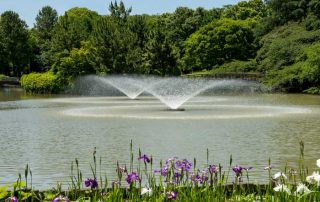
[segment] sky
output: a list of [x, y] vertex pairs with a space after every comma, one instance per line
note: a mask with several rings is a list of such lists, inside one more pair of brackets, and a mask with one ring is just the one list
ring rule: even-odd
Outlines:
[[[29, 27], [32, 27], [35, 22], [35, 18], [41, 8], [48, 5], [56, 9], [59, 15], [63, 15], [65, 11], [69, 10], [70, 8], [77, 7], [85, 7], [91, 10], [97, 11], [99, 14], [104, 15], [109, 14], [108, 6], [112, 0], [0, 0], [0, 13], [3, 13], [5, 11], [10, 10], [14, 11], [18, 13], [21, 19], [25, 20]], [[123, 0], [124, 4], [128, 8], [132, 5], [132, 14], [159, 14], [167, 12], [173, 12], [177, 7], [182, 6], [193, 8], [202, 7], [208, 9], [215, 7], [221, 7], [224, 5], [235, 4], [241, 0]]]

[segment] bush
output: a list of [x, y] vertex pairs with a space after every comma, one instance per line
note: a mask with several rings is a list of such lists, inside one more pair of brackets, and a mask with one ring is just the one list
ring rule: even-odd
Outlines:
[[304, 93], [311, 94], [319, 94], [320, 96], [320, 87], [312, 87], [308, 89], [303, 91]]
[[27, 92], [36, 93], [57, 93], [61, 90], [64, 85], [64, 83], [62, 79], [57, 75], [56, 75], [52, 72], [49, 71], [45, 73], [34, 73], [26, 74], [21, 77], [21, 85]]
[[280, 27], [271, 32], [263, 37], [260, 42], [262, 47], [257, 53], [256, 59], [258, 63], [258, 71], [266, 73], [271, 70], [282, 70], [284, 67], [293, 65], [298, 59], [300, 62], [301, 58], [300, 57], [305, 47], [307, 47], [320, 40], [320, 31], [306, 31], [304, 26], [300, 24], [296, 23], [291, 23]]
[[255, 72], [257, 67], [257, 63], [256, 62], [254, 59], [250, 59], [252, 60], [244, 61], [234, 60], [228, 63], [224, 63], [224, 64], [220, 66], [216, 66], [212, 71], [214, 73], [229, 73], [227, 72], [234, 73], [238, 73], [251, 72]]

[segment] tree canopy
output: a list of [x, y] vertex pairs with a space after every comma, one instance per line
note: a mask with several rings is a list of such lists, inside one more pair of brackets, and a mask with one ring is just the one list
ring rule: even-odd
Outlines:
[[166, 13], [155, 15], [131, 15], [133, 7], [127, 8], [123, 2], [112, 1], [106, 8], [106, 13], [101, 15], [86, 8], [72, 8], [59, 16], [54, 8], [46, 6], [39, 11], [33, 28], [28, 29], [25, 22], [19, 18], [17, 13], [10, 11], [2, 13], [0, 19], [0, 73], [12, 76], [19, 76], [32, 72], [45, 72], [50, 71], [63, 80], [71, 82], [76, 77], [87, 74], [154, 74], [164, 76], [187, 74], [199, 71], [205, 71], [213, 74], [217, 72], [254, 72], [264, 75], [263, 81], [275, 89], [301, 92], [309, 89], [320, 88], [318, 65], [319, 57], [316, 53], [320, 39], [320, 0], [250, 0], [240, 2], [236, 4], [213, 9], [179, 7], [172, 13]]

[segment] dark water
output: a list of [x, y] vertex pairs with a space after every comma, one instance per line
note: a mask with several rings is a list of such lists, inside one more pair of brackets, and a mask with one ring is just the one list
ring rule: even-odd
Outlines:
[[307, 95], [283, 95], [271, 94], [257, 95], [199, 96], [182, 105], [185, 111], [168, 111], [164, 105], [152, 97], [141, 97], [137, 100], [129, 100], [125, 97], [78, 97], [68, 98], [41, 96], [34, 97], [26, 94], [20, 90], [0, 90], [0, 185], [14, 183], [19, 173], [23, 174], [27, 163], [32, 169], [34, 187], [40, 189], [54, 187], [58, 181], [67, 187], [70, 174], [71, 161], [78, 157], [84, 177], [93, 177], [90, 173], [90, 166], [93, 148], [97, 147], [97, 157], [102, 159], [102, 172], [106, 174], [110, 181], [116, 176], [115, 167], [117, 160], [122, 164], [130, 164], [130, 139], [134, 141], [135, 165], [139, 147], [145, 153], [154, 157], [155, 168], [159, 167], [159, 160], [174, 156], [190, 159], [197, 158], [197, 167], [201, 169], [205, 167], [207, 148], [209, 149], [209, 164], [221, 164], [227, 170], [230, 154], [233, 158], [233, 165], [254, 166], [251, 173], [253, 181], [262, 182], [266, 180], [267, 175], [263, 169], [267, 164], [270, 157], [275, 168], [273, 172], [283, 170], [285, 165], [294, 168], [298, 168], [296, 163], [299, 158], [299, 142], [304, 140], [306, 163], [311, 171], [315, 166], [315, 160], [320, 158], [320, 97]]

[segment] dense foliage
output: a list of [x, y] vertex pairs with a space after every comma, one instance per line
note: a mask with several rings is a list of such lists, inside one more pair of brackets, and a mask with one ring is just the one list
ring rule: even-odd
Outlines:
[[49, 71], [45, 73], [32, 73], [25, 75], [24, 74], [21, 78], [21, 84], [24, 89], [28, 92], [39, 93], [48, 93], [52, 92], [55, 93], [60, 91], [64, 84], [60, 78], [52, 72], [50, 71]]
[[318, 45], [320, 38], [320, 4], [318, 0], [249, 0], [233, 5], [207, 10], [203, 8], [192, 9], [184, 7], [177, 8], [175, 12], [158, 15], [131, 15], [132, 8], [126, 8], [123, 2], [112, 2], [109, 6], [109, 15], [101, 15], [86, 8], [72, 8], [59, 17], [56, 10], [48, 6], [42, 8], [36, 17], [34, 28], [28, 30], [24, 21], [19, 18], [18, 14], [8, 10], [2, 14], [0, 20], [0, 74], [19, 77], [23, 74], [51, 71], [70, 82], [77, 76], [89, 74], [153, 74], [163, 76], [177, 75], [203, 72], [207, 75], [214, 74], [218, 72], [258, 73], [264, 76], [262, 81], [274, 89], [299, 92], [310, 92], [315, 93], [319, 91], [319, 62]]

